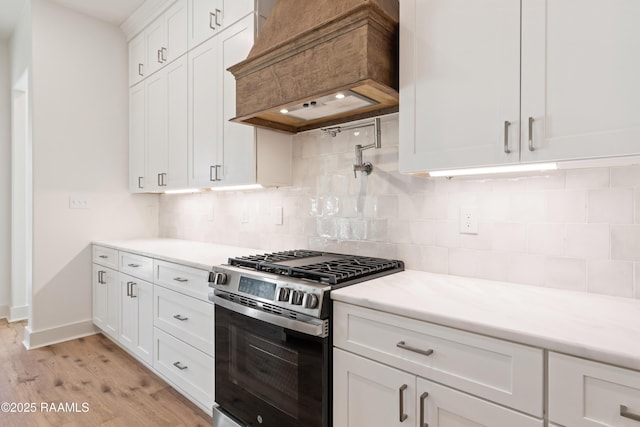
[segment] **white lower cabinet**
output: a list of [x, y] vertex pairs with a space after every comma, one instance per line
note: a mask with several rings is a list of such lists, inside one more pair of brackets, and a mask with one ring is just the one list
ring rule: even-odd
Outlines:
[[153, 363], [153, 286], [152, 284], [121, 273], [119, 281], [121, 302], [120, 307], [120, 321], [121, 327], [119, 335], [119, 339], [120, 343], [149, 365]]
[[544, 423], [543, 401], [544, 357], [542, 350], [378, 311], [334, 301], [334, 338], [333, 387], [334, 427], [387, 427], [392, 426], [435, 427], [542, 427]]
[[93, 323], [104, 332], [114, 338], [117, 338], [119, 330], [119, 308], [120, 304], [119, 297], [119, 279], [117, 270], [93, 263]]
[[204, 411], [210, 415], [214, 402], [214, 306], [208, 299], [208, 271], [161, 260], [145, 255], [98, 245], [93, 246], [93, 323], [104, 333], [137, 359], [146, 364], [172, 386]]
[[535, 418], [438, 384], [399, 370], [336, 348], [334, 352], [334, 406], [333, 421], [335, 427], [422, 427], [426, 425], [433, 427], [543, 427], [543, 420]]
[[555, 353], [549, 353], [549, 420], [564, 426], [577, 427], [640, 427], [640, 372]]
[[153, 368], [179, 387], [183, 391], [194, 399], [203, 407], [212, 408], [214, 401], [214, 369], [213, 358], [160, 329], [155, 328], [155, 357], [153, 363]]

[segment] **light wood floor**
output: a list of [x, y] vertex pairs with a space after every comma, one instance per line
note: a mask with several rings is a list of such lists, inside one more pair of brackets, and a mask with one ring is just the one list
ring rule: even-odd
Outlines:
[[[25, 414], [0, 412], [0, 427], [76, 427], [113, 426], [132, 427], [155, 426], [211, 426], [211, 418], [103, 335], [96, 335], [28, 351], [22, 345], [25, 322], [9, 323], [0, 319], [0, 403], [9, 402], [16, 405], [35, 403], [38, 412]], [[77, 404], [77, 412], [43, 412], [41, 405], [53, 403], [62, 403], [73, 409], [73, 403]], [[83, 413], [83, 405], [86, 401], [89, 410]]]

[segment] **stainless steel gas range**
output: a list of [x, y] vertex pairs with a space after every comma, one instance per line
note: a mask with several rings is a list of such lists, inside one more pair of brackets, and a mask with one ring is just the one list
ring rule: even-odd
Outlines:
[[327, 427], [331, 426], [331, 290], [401, 271], [405, 268], [401, 261], [350, 255], [303, 250], [297, 250], [228, 259], [228, 264], [212, 268], [209, 285], [213, 290], [209, 297], [215, 304], [215, 399], [218, 406], [214, 408], [213, 426], [218, 427], [258, 426], [263, 427]]

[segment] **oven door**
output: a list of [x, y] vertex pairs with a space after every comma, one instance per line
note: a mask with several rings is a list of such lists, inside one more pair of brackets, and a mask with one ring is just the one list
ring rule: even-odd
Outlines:
[[216, 401], [223, 409], [248, 426], [273, 427], [329, 427], [329, 403], [330, 378], [329, 365], [329, 340], [286, 329], [216, 305], [215, 310], [215, 391]]

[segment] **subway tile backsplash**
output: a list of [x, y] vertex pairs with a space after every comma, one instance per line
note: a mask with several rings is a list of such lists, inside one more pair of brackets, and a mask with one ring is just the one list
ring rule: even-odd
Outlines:
[[[187, 195], [162, 195], [160, 205], [160, 236], [214, 242], [274, 251], [298, 248], [307, 248], [402, 259], [410, 269], [618, 296], [640, 298], [640, 166], [583, 169], [505, 177], [430, 179], [402, 175], [397, 172], [398, 146], [398, 123], [396, 115], [383, 118], [382, 149], [363, 151], [364, 160], [373, 163], [373, 174], [353, 177], [354, 145], [372, 143], [371, 127], [342, 133], [333, 139], [318, 130], [294, 136], [294, 186], [257, 191], [220, 193], [209, 192]], [[480, 233], [474, 235], [458, 233], [460, 207], [477, 207]], [[272, 207], [283, 207], [283, 223], [278, 226], [269, 214]]]

